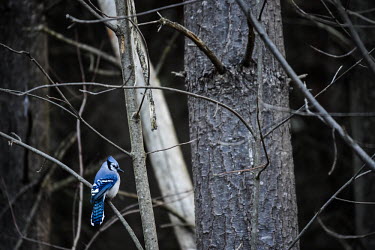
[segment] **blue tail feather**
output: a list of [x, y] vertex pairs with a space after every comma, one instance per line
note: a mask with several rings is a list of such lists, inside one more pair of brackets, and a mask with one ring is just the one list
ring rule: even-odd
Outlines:
[[104, 199], [102, 199], [98, 201], [95, 201], [92, 212], [91, 219], [91, 224], [92, 226], [101, 225], [104, 219]]

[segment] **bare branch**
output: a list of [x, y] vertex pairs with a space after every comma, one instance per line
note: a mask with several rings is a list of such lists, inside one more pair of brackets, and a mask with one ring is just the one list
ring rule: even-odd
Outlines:
[[[329, 89], [332, 85], [349, 72], [362, 62], [363, 58], [359, 60], [351, 66], [340, 75], [338, 77], [334, 77], [334, 81], [333, 79], [330, 84], [329, 84], [322, 90], [317, 94], [313, 97], [315, 98], [319, 97], [322, 94]], [[268, 127], [264, 129], [267, 130], [269, 129], [269, 131], [265, 133], [265, 137], [266, 137], [272, 133], [275, 130], [284, 124], [295, 115], [293, 114], [288, 117], [283, 119], [280, 121], [273, 123], [275, 124], [277, 124], [270, 129]], [[370, 55], [375, 49], [375, 48], [374, 48], [370, 50], [369, 53]], [[300, 111], [302, 110], [304, 106], [302, 106], [296, 111]], [[336, 72], [335, 76], [337, 74]]]
[[[46, 71], [33, 56], [31, 56], [30, 52], [24, 51], [23, 50], [19, 51], [15, 50], [4, 44], [0, 43], [0, 47], [1, 46], [9, 50], [14, 53], [18, 54], [25, 55], [33, 62], [46, 77], [49, 81], [51, 84], [55, 84], [55, 83]], [[60, 95], [63, 99], [66, 104], [68, 104], [72, 111], [76, 114], [77, 114], [77, 112], [73, 106], [70, 103], [65, 96], [57, 86], [56, 89]]]
[[220, 74], [224, 74], [225, 72], [225, 68], [221, 61], [218, 58], [198, 36], [183, 26], [175, 22], [173, 22], [163, 17], [162, 16], [159, 20], [160, 25], [165, 25], [176, 30], [177, 30], [194, 42], [197, 46], [211, 61], [214, 65], [217, 70]]
[[362, 54], [362, 55], [370, 68], [373, 74], [375, 75], [375, 63], [373, 59], [369, 56], [369, 53], [363, 43], [353, 25], [345, 10], [340, 1], [336, 0], [334, 0], [334, 2], [337, 8], [340, 15], [345, 21], [348, 26], [351, 35], [355, 43], [359, 49]]
[[350, 203], [361, 205], [375, 205], [375, 202], [369, 202], [357, 201], [349, 200], [337, 197], [335, 197], [335, 199], [341, 201], [345, 202]]
[[[197, 98], [203, 99], [212, 103], [214, 103], [226, 109], [232, 113], [241, 120], [241, 121], [246, 127], [255, 139], [255, 134], [254, 134], [250, 124], [237, 112], [233, 109], [223, 103], [220, 102], [208, 97], [181, 90], [167, 87], [155, 86], [133, 86], [113, 85], [91, 82], [84, 82], [86, 83], [78, 82], [73, 82], [71, 83], [57, 83], [56, 86], [78, 86], [89, 85], [107, 88], [116, 89], [156, 89], [161, 90], [170, 91], [191, 96]], [[22, 91], [6, 89], [0, 88], [0, 91], [19, 96], [27, 95], [39, 89], [54, 87], [49, 85], [41, 85], [26, 91], [22, 92]], [[93, 129], [85, 120], [81, 120], [92, 129]], [[121, 149], [117, 145], [114, 147]], [[80, 90], [84, 93], [85, 91]], [[86, 91], [88, 93], [92, 93], [87, 91]], [[122, 149], [121, 151], [125, 153]], [[131, 153], [127, 153], [128, 155]]]
[[146, 153], [146, 155], [155, 153], [164, 151], [169, 150], [176, 147], [184, 145], [189, 144], [196, 141], [198, 139], [194, 139], [187, 142], [181, 143], [180, 143], [176, 145], [163, 149], [153, 151], [149, 152]]
[[[244, 57], [242, 61], [242, 64], [246, 67], [250, 66], [250, 62], [252, 61], [252, 56], [254, 48], [255, 42], [255, 36], [254, 29], [249, 21], [248, 23], [247, 21], [248, 27], [248, 39], [245, 53]], [[264, 3], [266, 3], [266, 0], [264, 0]]]
[[[83, 184], [79, 182], [79, 197], [77, 225], [76, 234], [74, 238], [72, 249], [73, 250], [75, 250], [77, 247], [81, 232], [82, 216], [83, 194]], [[81, 126], [81, 121], [77, 118], [76, 125], [76, 134], [78, 147], [79, 169], [79, 175], [83, 177], [83, 158], [82, 147]], [[85, 76], [83, 66], [82, 64], [80, 51], [78, 47], [77, 48], [77, 54], [83, 83], [85, 80]], [[85, 107], [87, 100], [87, 93], [83, 93], [83, 98], [78, 114], [81, 117]], [[84, 89], [86, 89], [86, 86], [84, 86]]]
[[[172, 36], [168, 41], [167, 45], [166, 46], [163, 50], [163, 52], [162, 52], [158, 62], [155, 68], [155, 75], [158, 76], [164, 64], [166, 58], [175, 42], [178, 37], [179, 33], [178, 31], [175, 31]], [[158, 20], [154, 22], [156, 23], [160, 22]]]
[[361, 13], [353, 11], [347, 10], [346, 10], [349, 14], [357, 17], [369, 23], [374, 24], [375, 24], [375, 20], [370, 19], [362, 15]]
[[263, 150], [265, 154], [266, 159], [266, 163], [262, 165], [262, 166], [261, 170], [257, 173], [256, 178], [257, 179], [259, 179], [262, 172], [268, 167], [270, 162], [266, 146], [264, 140], [263, 133], [262, 135], [262, 130], [260, 122], [260, 115], [259, 104], [260, 98], [258, 94], [257, 99], [257, 108], [256, 106], [257, 112], [257, 122], [259, 134], [260, 139]]
[[261, 21], [261, 18], [264, 10], [267, 3], [267, 0], [263, 0], [263, 3], [258, 17], [258, 21]]
[[335, 169], [337, 162], [337, 147], [335, 135], [335, 131], [336, 130], [332, 129], [332, 138], [333, 142], [334, 154], [334, 158], [331, 169], [328, 173], [328, 175], [331, 175]]
[[[112, 23], [104, 21], [105, 19], [100, 15], [92, 8], [83, 0], [76, 0], [83, 6], [96, 17], [98, 18], [97, 21], [102, 22], [104, 22], [105, 25], [114, 32], [116, 33], [117, 29], [117, 26], [112, 24]], [[67, 14], [66, 17], [67, 19], [71, 19], [72, 20], [70, 15]]]
[[[172, 4], [170, 5], [154, 9], [148, 11], [142, 12], [132, 15], [123, 16], [119, 16], [111, 18], [102, 18], [95, 20], [82, 20], [74, 17], [68, 14], [67, 13], [66, 18], [71, 20], [72, 22], [79, 23], [89, 24], [96, 23], [100, 23], [102, 22], [107, 23], [111, 21], [118, 20], [129, 19], [129, 18], [141, 16], [149, 14], [176, 7], [194, 3], [202, 0], [191, 0], [189, 1], [185, 1], [181, 3]], [[83, 0], [76, 0], [81, 2]], [[86, 5], [89, 7], [87, 4]]]
[[256, 167], [243, 169], [237, 170], [235, 170], [224, 172], [217, 174], [213, 174], [213, 176], [220, 176], [228, 174], [239, 173], [246, 172], [250, 172], [261, 168], [262, 170], [265, 166], [266, 165], [261, 165]]
[[344, 130], [327, 112], [319, 103], [304, 85], [295, 72], [268, 36], [261, 24], [257, 20], [249, 10], [246, 6], [243, 0], [236, 0], [237, 4], [238, 3], [248, 19], [252, 24], [262, 40], [266, 46], [279, 62], [283, 68], [290, 77], [301, 91], [307, 99], [314, 107], [317, 111], [323, 114], [322, 118], [330, 127], [335, 129], [341, 137], [346, 143], [359, 157], [362, 161], [366, 162], [368, 166], [373, 170], [375, 170], [375, 162], [371, 158]]
[[311, 45], [310, 46], [311, 48], [320, 53], [333, 58], [341, 58], [351, 55], [357, 48], [358, 47], [354, 47], [353, 49], [346, 53], [342, 55], [334, 55], [323, 51]]
[[121, 64], [117, 58], [98, 49], [89, 45], [79, 42], [73, 40], [68, 38], [61, 34], [54, 31], [43, 25], [40, 25], [35, 28], [30, 30], [40, 31], [45, 33], [57, 39], [70, 45], [72, 45], [78, 48], [91, 53], [98, 56], [111, 63], [115, 66], [119, 68], [121, 68]]
[[368, 234], [356, 235], [343, 235], [333, 231], [333, 230], [330, 229], [325, 225], [324, 224], [320, 218], [318, 218], [318, 221], [320, 225], [324, 230], [326, 233], [335, 238], [340, 239], [359, 239], [374, 235], [375, 235], [375, 232], [367, 233]]

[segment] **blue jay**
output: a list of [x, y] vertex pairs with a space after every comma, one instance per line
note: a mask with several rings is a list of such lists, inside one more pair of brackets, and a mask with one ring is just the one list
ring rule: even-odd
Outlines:
[[111, 199], [115, 197], [119, 189], [120, 183], [120, 177], [117, 171], [124, 172], [119, 166], [118, 162], [110, 155], [102, 165], [100, 169], [97, 173], [95, 177], [94, 183], [91, 190], [91, 198], [90, 202], [93, 204], [93, 208], [91, 218], [91, 226], [101, 225], [104, 219], [104, 202], [106, 197]]

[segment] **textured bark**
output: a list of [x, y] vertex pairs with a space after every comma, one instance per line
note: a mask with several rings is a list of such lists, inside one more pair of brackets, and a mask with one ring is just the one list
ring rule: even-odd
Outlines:
[[[361, 67], [357, 67], [355, 72], [350, 79], [350, 98], [351, 112], [373, 112], [375, 104], [375, 90], [373, 81], [374, 76], [369, 69]], [[353, 117], [351, 120], [351, 126], [353, 138], [360, 143], [363, 148], [371, 155], [373, 152], [373, 146], [368, 145], [375, 145], [375, 134], [372, 132], [375, 127], [375, 119], [367, 117]], [[357, 205], [355, 207], [355, 222], [357, 234], [364, 234], [375, 231], [375, 226], [369, 218], [375, 218], [375, 211], [371, 206]], [[375, 187], [374, 185], [375, 177], [371, 175], [365, 178], [362, 178], [355, 182], [354, 189], [354, 200], [359, 201], [371, 201], [375, 200]], [[371, 49], [375, 41], [375, 31], [371, 29], [367, 30], [363, 30], [357, 29], [363, 42], [367, 48]], [[358, 1], [350, 4], [350, 8], [354, 10], [366, 10], [374, 7], [374, 4], [366, 1]], [[366, 237], [361, 240], [366, 249], [375, 249], [375, 241], [373, 237]], [[355, 154], [354, 156], [353, 160], [354, 172], [355, 172], [364, 164]], [[374, 20], [375, 14], [372, 12], [365, 16]], [[361, 19], [353, 19], [353, 24], [362, 23]]]
[[[46, 49], [46, 41], [43, 34], [25, 31], [25, 28], [36, 26], [44, 21], [42, 13], [44, 5], [38, 1], [10, 0], [1, 4], [0, 11], [0, 24], [1, 42], [17, 50], [29, 51], [42, 65], [46, 63], [47, 58]], [[17, 97], [2, 93], [0, 97], [0, 130], [8, 134], [14, 132], [25, 142], [41, 150], [46, 151], [48, 144], [48, 119], [47, 104], [24, 97]], [[43, 159], [30, 153], [22, 148], [14, 146], [9, 146], [7, 141], [0, 140], [0, 174], [6, 185], [6, 189], [1, 188], [3, 192], [0, 198], [0, 203], [3, 209], [7, 201], [5, 193], [11, 198], [23, 187], [41, 177], [46, 168], [42, 169]], [[27, 56], [13, 53], [2, 47], [0, 47], [0, 87], [21, 90], [26, 90], [46, 81], [39, 69], [31, 62]], [[43, 213], [38, 209], [33, 218], [30, 213], [37, 199], [38, 188], [32, 188], [15, 203], [14, 211], [18, 225], [21, 231], [25, 231], [29, 237], [39, 240], [48, 241], [50, 222], [49, 218], [50, 208], [45, 196], [42, 196], [41, 201], [36, 208], [43, 207]], [[26, 249], [43, 249], [44, 247], [38, 244], [19, 241], [9, 209], [0, 220], [0, 249], [11, 249], [17, 245]], [[29, 223], [29, 229], [25, 229]]]
[[[270, 159], [270, 165], [262, 174], [258, 183], [255, 178], [256, 172], [235, 173], [219, 176], [215, 175], [223, 172], [250, 168], [265, 163], [265, 158], [259, 143], [255, 142], [246, 128], [234, 115], [202, 100], [189, 98], [190, 132], [192, 139], [197, 138], [198, 142], [192, 145], [193, 172], [195, 193], [197, 244], [198, 249], [286, 249], [298, 232], [297, 214], [290, 130], [289, 124], [282, 126], [265, 139], [266, 145]], [[281, 69], [276, 61], [261, 43], [256, 42], [253, 57], [258, 63], [252, 63], [247, 69], [240, 64], [245, 53], [248, 34], [248, 28], [245, 16], [241, 12], [238, 6], [232, 1], [204, 1], [196, 4], [185, 6], [185, 25], [205, 42], [223, 62], [227, 69], [225, 74], [219, 76], [206, 56], [187, 40], [185, 46], [185, 59], [186, 83], [189, 91], [213, 98], [233, 107], [256, 128], [256, 100], [258, 88], [262, 100], [273, 105], [288, 107], [288, 87]], [[279, 1], [268, 1], [262, 19], [268, 33], [280, 50], [284, 51]], [[266, 127], [281, 118], [282, 114], [274, 111], [261, 110], [261, 127]], [[251, 9], [260, 8], [251, 1]], [[258, 79], [258, 64], [262, 79]], [[299, 249], [298, 245], [293, 249]], [[261, 157], [256, 157], [260, 153]]]

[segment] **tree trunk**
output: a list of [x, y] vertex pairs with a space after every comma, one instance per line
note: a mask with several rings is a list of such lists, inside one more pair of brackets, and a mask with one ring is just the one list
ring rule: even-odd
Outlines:
[[[2, 4], [0, 8], [1, 15], [0, 24], [1, 42], [15, 49], [28, 51], [43, 65], [47, 62], [46, 40], [43, 34], [24, 30], [28, 28], [41, 24], [44, 20], [42, 13], [43, 5], [38, 1], [12, 0]], [[25, 142], [43, 151], [47, 151], [48, 141], [48, 104], [25, 97], [20, 97], [3, 94], [0, 99], [0, 130], [9, 134], [14, 132]], [[40, 178], [47, 169], [43, 164], [43, 159], [20, 147], [8, 145], [3, 139], [0, 143], [0, 174], [6, 185], [6, 190], [1, 183], [2, 194], [1, 198], [2, 209], [8, 204], [6, 195], [11, 200], [22, 188]], [[38, 196], [39, 188], [30, 188], [13, 206], [17, 224], [24, 235], [37, 240], [48, 241], [49, 235], [50, 217], [49, 219], [50, 208], [45, 196], [40, 196], [40, 202]], [[44, 76], [26, 55], [19, 55], [11, 52], [3, 47], [0, 47], [1, 62], [0, 67], [0, 87], [24, 91], [42, 83], [46, 83]], [[9, 209], [0, 220], [0, 249], [24, 248], [31, 249], [43, 249], [43, 245], [22, 241], [16, 231], [16, 229]], [[39, 207], [43, 207], [43, 212], [40, 211]]]
[[[204, 100], [189, 98], [190, 131], [191, 139], [196, 138], [197, 142], [192, 144], [193, 173], [195, 192], [196, 226], [197, 249], [286, 249], [298, 232], [297, 212], [290, 131], [290, 124], [285, 124], [265, 138], [265, 142], [271, 164], [260, 176], [260, 182], [256, 178], [256, 171], [216, 175], [225, 172], [256, 167], [266, 162], [265, 156], [259, 142], [255, 141], [244, 125], [231, 113], [208, 103]], [[232, 107], [244, 117], [256, 129], [256, 115], [257, 91], [262, 101], [277, 106], [288, 107], [289, 87], [278, 63], [260, 42], [256, 41], [253, 58], [257, 63], [251, 62], [248, 68], [242, 66], [241, 61], [245, 53], [249, 29], [244, 15], [233, 1], [203, 1], [205, 2], [185, 6], [185, 25], [202, 39], [216, 54], [226, 67], [226, 73], [219, 75], [207, 57], [190, 41], [186, 39], [185, 50], [185, 59], [186, 83], [189, 91], [210, 97]], [[280, 6], [279, 1], [268, 1], [262, 19], [269, 35], [281, 51], [284, 51]], [[283, 114], [270, 110], [260, 110], [261, 127], [266, 127], [281, 118]], [[251, 11], [256, 9], [255, 1], [251, 1]], [[298, 244], [293, 249], [299, 249]]]

